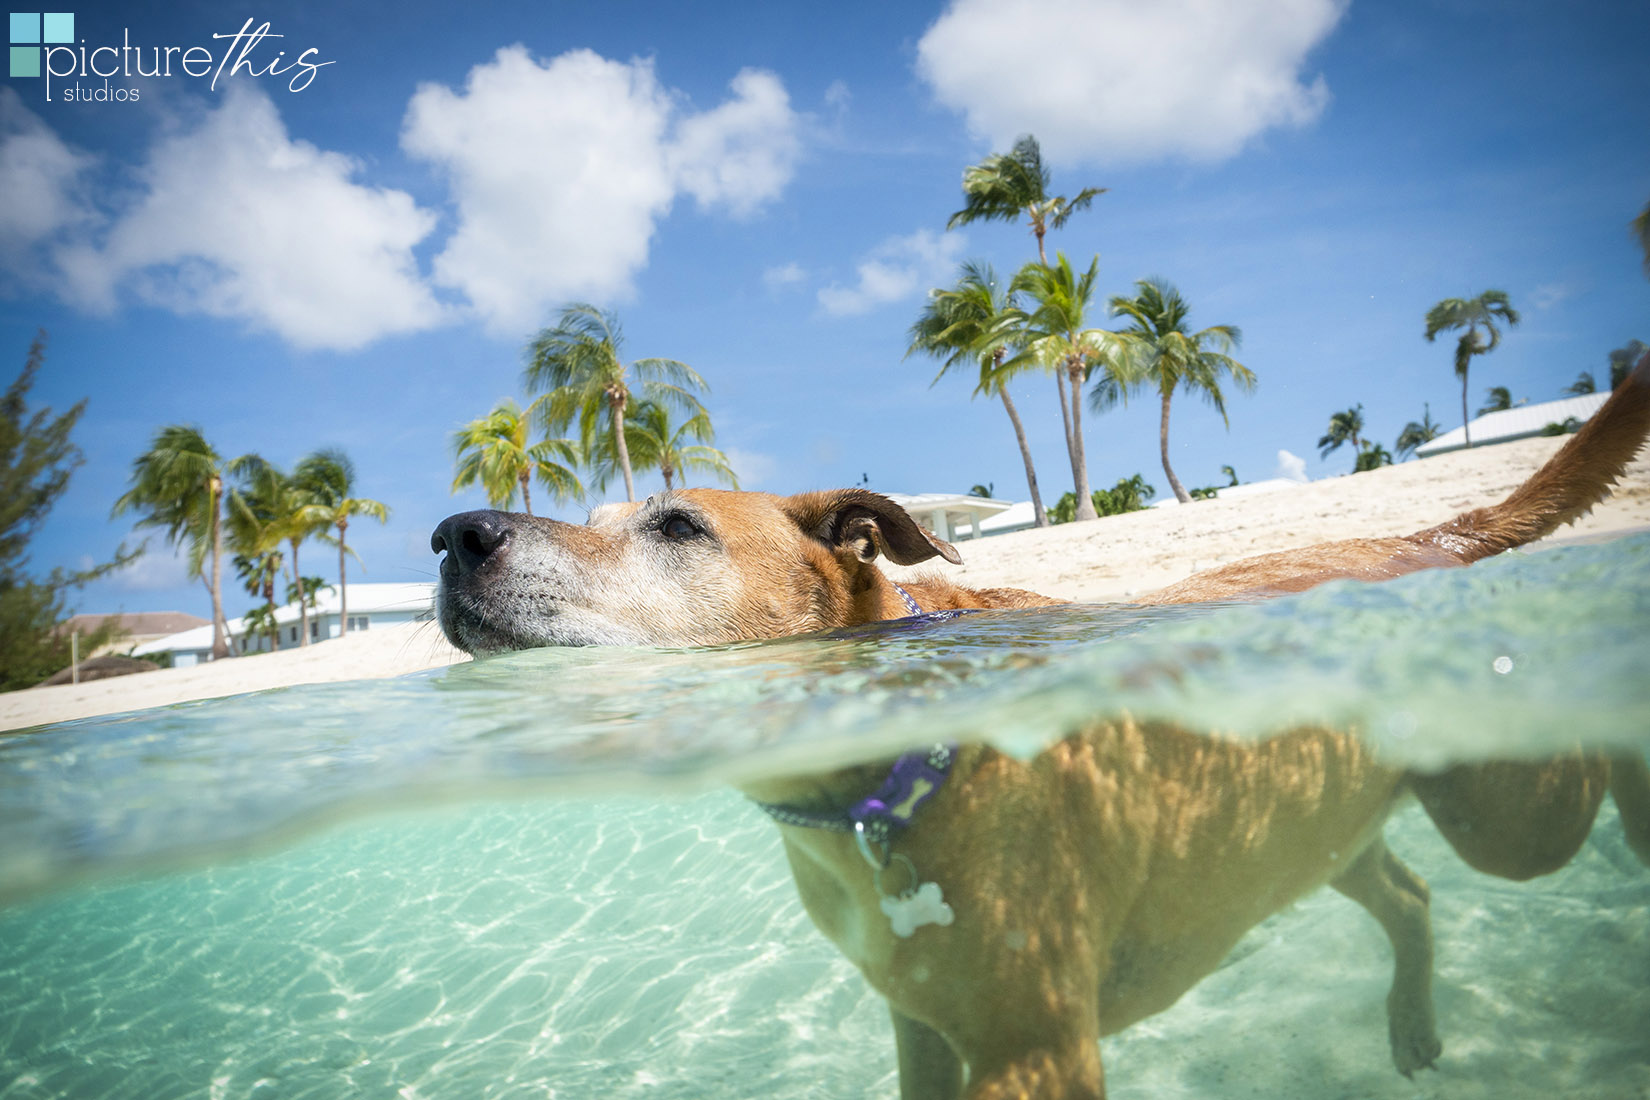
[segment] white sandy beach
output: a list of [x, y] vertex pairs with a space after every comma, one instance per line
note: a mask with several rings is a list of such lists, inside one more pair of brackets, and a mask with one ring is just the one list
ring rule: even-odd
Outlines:
[[[965, 564], [943, 574], [965, 585], [1021, 587], [1079, 601], [1125, 601], [1212, 566], [1249, 556], [1341, 538], [1408, 534], [1503, 498], [1562, 446], [1563, 438], [1535, 438], [1421, 460], [1263, 494], [1157, 509], [958, 543]], [[447, 665], [468, 658], [447, 644], [433, 622], [379, 629], [312, 646], [199, 666], [0, 694], [0, 729], [11, 729], [297, 684], [388, 677]], [[1650, 456], [1641, 455], [1613, 495], [1590, 515], [1551, 537], [1555, 540], [1607, 537], [1650, 526]], [[1057, 495], [1058, 478], [1051, 469], [1041, 479]], [[899, 577], [932, 570], [928, 567], [890, 571]]]

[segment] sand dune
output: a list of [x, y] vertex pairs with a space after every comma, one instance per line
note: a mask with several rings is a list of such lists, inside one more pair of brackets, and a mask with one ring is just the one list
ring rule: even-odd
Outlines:
[[[965, 565], [943, 568], [944, 575], [965, 585], [1022, 587], [1076, 601], [1126, 601], [1208, 567], [1249, 556], [1347, 537], [1401, 535], [1436, 524], [1460, 512], [1501, 500], [1557, 450], [1563, 438], [1537, 438], [1432, 458], [1267, 493], [1159, 509], [958, 543]], [[309, 647], [82, 684], [33, 689], [0, 695], [0, 729], [10, 729], [296, 684], [387, 677], [443, 666], [468, 658], [447, 644], [433, 623], [382, 628]], [[1613, 496], [1587, 517], [1553, 536], [1553, 540], [1606, 537], [1650, 526], [1650, 457], [1641, 455]], [[929, 571], [930, 567], [890, 571], [899, 577]]]

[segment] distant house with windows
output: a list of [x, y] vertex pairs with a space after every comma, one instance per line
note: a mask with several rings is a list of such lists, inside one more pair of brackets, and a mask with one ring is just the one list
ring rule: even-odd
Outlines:
[[[433, 618], [435, 584], [428, 582], [405, 583], [357, 583], [348, 585], [347, 623], [340, 623], [340, 599], [336, 588], [323, 590], [309, 614], [309, 636], [312, 644], [352, 633], [404, 622], [428, 621]], [[186, 667], [211, 660], [212, 630], [210, 623], [136, 646], [134, 656], [170, 653], [173, 667]], [[231, 648], [236, 655], [264, 653], [272, 648], [268, 634], [248, 632], [244, 617], [228, 621]], [[301, 617], [297, 604], [277, 608], [276, 621], [282, 650], [300, 645]]]
[[57, 629], [59, 634], [89, 635], [110, 621], [115, 622], [117, 633], [114, 640], [91, 653], [81, 652], [82, 659], [104, 654], [123, 652], [130, 648], [166, 638], [204, 624], [209, 621], [190, 614], [174, 611], [104, 614], [75, 614]]

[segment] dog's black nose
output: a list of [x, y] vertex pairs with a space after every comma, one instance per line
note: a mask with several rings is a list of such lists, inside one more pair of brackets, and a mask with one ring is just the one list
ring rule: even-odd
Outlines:
[[431, 551], [448, 554], [441, 564], [442, 574], [450, 576], [460, 576], [474, 572], [505, 544], [511, 533], [509, 517], [498, 511], [482, 510], [452, 515], [440, 523], [431, 536]]

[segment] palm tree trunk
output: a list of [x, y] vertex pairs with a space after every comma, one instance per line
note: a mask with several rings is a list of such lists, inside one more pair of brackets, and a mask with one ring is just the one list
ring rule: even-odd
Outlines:
[[1465, 443], [1465, 447], [1470, 448], [1471, 444], [1469, 423], [1468, 402], [1468, 387], [1467, 366], [1470, 362], [1470, 358], [1461, 370], [1462, 386], [1462, 396], [1463, 428]]
[[[1094, 506], [1087, 473], [1081, 427], [1080, 401], [1074, 399], [1071, 404], [1072, 421], [1071, 434], [1073, 445], [1071, 454], [1076, 498], [1075, 521], [1094, 520], [1099, 518]], [[1081, 393], [1081, 365], [1069, 368], [1071, 387], [1074, 398]]]
[[530, 488], [530, 474], [524, 473], [518, 477], [523, 497], [525, 514], [531, 517]]
[[219, 501], [221, 492], [221, 481], [214, 477], [209, 482], [211, 557], [211, 574], [210, 591], [213, 617], [213, 632], [212, 655], [214, 660], [229, 656], [228, 630], [222, 607], [221, 588], [221, 533]]
[[1073, 448], [1073, 439], [1069, 406], [1066, 390], [1064, 368], [1057, 366], [1054, 372], [1056, 380], [1060, 406], [1062, 424], [1069, 455]]
[[300, 608], [300, 647], [307, 647], [309, 641], [308, 618], [308, 605], [301, 572], [299, 568], [299, 541], [291, 538], [292, 554], [292, 564], [295, 586], [297, 591]]
[[1172, 469], [1170, 461], [1169, 446], [1169, 429], [1172, 388], [1161, 391], [1160, 448], [1161, 460], [1166, 477], [1177, 501], [1182, 504], [1190, 503], [1191, 499]]
[[628, 501], [635, 502], [635, 496], [632, 471], [624, 431], [623, 410], [624, 404], [622, 399], [611, 402], [612, 430], [614, 434], [616, 449], [623, 474]]
[[340, 625], [340, 638], [347, 633], [348, 626], [347, 609], [346, 560], [346, 547], [345, 542], [347, 526], [347, 520], [340, 519], [337, 525], [339, 532], [339, 575], [340, 609], [339, 613]]
[[1014, 429], [1026, 472], [1029, 490], [1034, 509], [1035, 527], [1048, 527], [1049, 523], [1039, 490], [1032, 458], [1023, 426], [1006, 387], [999, 388], [999, 392]]
[[279, 627], [276, 617], [274, 574], [269, 574], [264, 581], [264, 592], [267, 603], [272, 653], [280, 649]]

